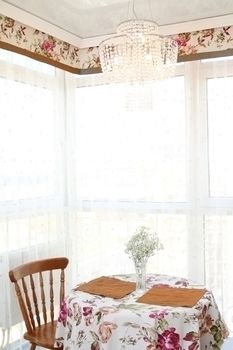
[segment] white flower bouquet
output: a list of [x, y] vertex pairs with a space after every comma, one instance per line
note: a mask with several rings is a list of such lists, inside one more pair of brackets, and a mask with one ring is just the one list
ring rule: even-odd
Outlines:
[[139, 226], [135, 233], [127, 243], [125, 252], [135, 261], [133, 262], [142, 262], [143, 260], [147, 260], [150, 256], [154, 255], [155, 251], [162, 249], [163, 249], [163, 245], [160, 242], [158, 237], [155, 232], [153, 234], [149, 228], [144, 226]]

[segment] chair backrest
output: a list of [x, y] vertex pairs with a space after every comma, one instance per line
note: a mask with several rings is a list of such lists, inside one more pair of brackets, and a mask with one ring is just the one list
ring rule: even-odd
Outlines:
[[[67, 266], [69, 261], [66, 257], [58, 257], [56, 258], [45, 259], [26, 263], [15, 268], [9, 271], [9, 278], [14, 284], [19, 304], [28, 333], [32, 333], [37, 326], [41, 326], [41, 324], [54, 321], [54, 270], [59, 270], [59, 282], [60, 286], [59, 290], [60, 294], [59, 300], [60, 304], [64, 300], [65, 288], [65, 275], [64, 270]], [[49, 307], [47, 307], [46, 302], [49, 298]], [[50, 314], [50, 320], [47, 319]], [[47, 282], [45, 282], [47, 277]]]

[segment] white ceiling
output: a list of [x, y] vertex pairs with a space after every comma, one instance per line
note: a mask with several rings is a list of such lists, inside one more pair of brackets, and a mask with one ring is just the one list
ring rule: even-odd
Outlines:
[[[132, 17], [132, 0], [3, 0], [0, 2], [9, 4], [49, 23], [71, 34], [83, 39], [115, 33], [117, 25], [122, 21]], [[134, 6], [137, 17], [141, 19], [153, 19], [158, 25], [163, 26], [197, 20], [233, 14], [233, 0], [138, 0], [134, 0]]]

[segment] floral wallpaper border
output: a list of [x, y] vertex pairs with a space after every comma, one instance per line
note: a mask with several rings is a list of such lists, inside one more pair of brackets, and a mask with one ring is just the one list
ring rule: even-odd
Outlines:
[[[33, 58], [50, 64], [60, 68], [77, 74], [96, 73], [101, 71], [99, 56], [98, 51], [98, 47], [92, 47], [81, 49], [66, 42], [16, 21], [13, 19], [0, 14], [0, 47], [26, 55]], [[178, 62], [204, 58], [233, 55], [233, 26], [226, 26], [226, 27], [206, 29], [192, 32], [180, 33], [172, 36], [177, 42], [179, 47]]]
[[80, 67], [80, 61], [79, 48], [45, 33], [16, 21], [13, 19], [0, 14], [0, 47], [17, 52], [53, 65], [75, 73], [79, 73]]

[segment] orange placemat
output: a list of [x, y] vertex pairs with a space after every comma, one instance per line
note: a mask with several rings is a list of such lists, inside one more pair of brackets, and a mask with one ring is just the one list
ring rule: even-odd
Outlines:
[[156, 305], [180, 307], [193, 307], [202, 297], [206, 291], [205, 289], [178, 288], [170, 287], [158, 287], [160, 288], [153, 287], [141, 297], [137, 301], [137, 302]]
[[133, 282], [124, 281], [116, 278], [102, 276], [102, 277], [97, 278], [81, 285], [75, 288], [75, 290], [86, 292], [92, 294], [100, 295], [102, 296], [114, 298], [116, 299], [121, 298], [134, 291], [137, 285]]

